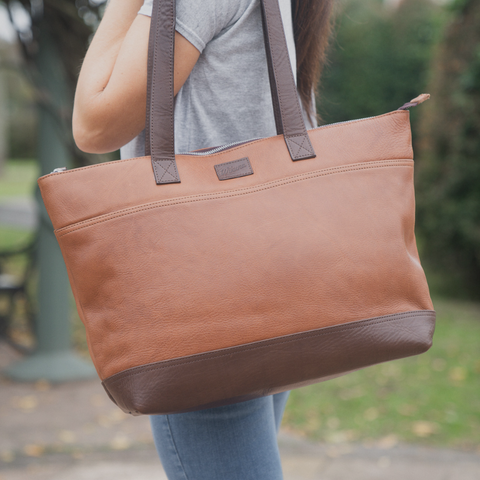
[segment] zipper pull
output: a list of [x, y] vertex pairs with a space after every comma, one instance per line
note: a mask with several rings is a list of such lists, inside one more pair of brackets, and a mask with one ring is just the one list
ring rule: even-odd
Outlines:
[[65, 167], [59, 167], [61, 168], [56, 168], [50, 173], [58, 173], [66, 171], [68, 169]]
[[407, 110], [412, 107], [415, 107], [420, 104], [424, 102], [430, 98], [430, 94], [422, 94], [401, 106], [398, 110]]

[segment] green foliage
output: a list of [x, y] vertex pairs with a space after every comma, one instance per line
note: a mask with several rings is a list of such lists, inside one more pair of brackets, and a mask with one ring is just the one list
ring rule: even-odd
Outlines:
[[480, 305], [447, 301], [434, 301], [438, 316], [433, 346], [426, 354], [383, 364], [353, 373], [337, 379], [293, 391], [288, 402], [283, 426], [295, 432], [327, 443], [359, 442], [372, 443], [387, 447], [399, 442], [411, 442], [423, 444], [475, 449], [480, 441], [480, 362], [478, 354], [478, 340], [480, 333]]
[[453, 0], [449, 5], [448, 3], [448, 8], [453, 11], [462, 11], [470, 2], [470, 0]]
[[398, 9], [387, 8], [383, 2], [376, 0], [345, 0], [341, 3], [337, 18], [336, 35], [333, 41], [319, 96], [319, 112], [325, 122], [329, 123], [376, 115], [396, 109], [425, 90], [431, 55], [445, 18], [445, 12], [439, 7], [427, 0], [405, 0]]
[[3, 72], [7, 81], [8, 97], [8, 109], [6, 113], [8, 119], [9, 157], [17, 159], [28, 157], [32, 158], [36, 157], [38, 136], [37, 127], [37, 110], [33, 90], [20, 70], [15, 70], [11, 69]]
[[444, 288], [451, 289], [452, 282], [456, 288], [455, 293], [480, 299], [480, 2], [467, 0], [458, 11], [457, 15], [448, 28], [433, 67], [431, 89], [434, 101], [424, 109], [422, 119], [423, 138], [417, 153], [417, 229], [422, 237], [422, 255], [433, 270], [453, 280], [445, 283]]
[[330, 123], [376, 115], [393, 110], [425, 90], [433, 95], [431, 101], [412, 111], [412, 122], [416, 155], [417, 225], [421, 254], [438, 293], [480, 299], [480, 15], [480, 2], [473, 0], [457, 0], [448, 4], [446, 8], [428, 0], [404, 0], [398, 8], [389, 8], [381, 0], [342, 0], [337, 17], [336, 36], [331, 46], [330, 65], [326, 68], [320, 91], [318, 109], [325, 122]]
[[[91, 39], [106, 6], [106, 0], [45, 0], [39, 3], [33, 0], [3, 0], [9, 10], [19, 3], [23, 5], [25, 14], [30, 15], [31, 25], [18, 32], [19, 45], [23, 60], [22, 73], [28, 79], [35, 106], [43, 105], [54, 115], [59, 127], [63, 130], [62, 138], [72, 157], [75, 167], [114, 159], [113, 155], [90, 155], [79, 150], [74, 143], [71, 128], [73, 96], [81, 65]], [[44, 95], [44, 80], [39, 75], [38, 65], [39, 59], [39, 46], [44, 44], [40, 38], [40, 33], [44, 28], [48, 28], [48, 32], [53, 40], [60, 61], [57, 65], [59, 75], [64, 75], [66, 82], [65, 87], [71, 99], [59, 107], [55, 99]], [[20, 109], [15, 105], [17, 115], [13, 110], [10, 120], [11, 124], [11, 153], [15, 158], [29, 156], [36, 153], [37, 128], [35, 115], [25, 107]], [[12, 87], [13, 94], [18, 93], [18, 88]], [[20, 104], [26, 98], [20, 97]], [[27, 113], [28, 119], [24, 120]]]

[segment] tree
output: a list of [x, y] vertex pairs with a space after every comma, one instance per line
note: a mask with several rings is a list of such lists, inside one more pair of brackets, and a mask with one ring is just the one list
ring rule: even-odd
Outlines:
[[399, 4], [397, 8], [389, 7], [381, 0], [343, 0], [340, 4], [337, 19], [336, 34], [333, 42], [318, 101], [320, 114], [327, 123], [342, 121], [381, 114], [396, 109], [423, 91], [427, 84], [430, 60], [444, 21], [444, 10], [429, 0], [405, 0]]
[[[15, 25], [12, 12], [19, 7], [19, 2], [31, 17], [31, 27], [17, 31], [23, 55], [23, 73], [29, 80], [36, 92], [36, 103], [50, 109], [57, 119], [58, 127], [63, 130], [63, 138], [77, 166], [83, 165], [107, 159], [111, 159], [111, 155], [90, 155], [80, 151], [74, 143], [71, 131], [71, 122], [73, 103], [73, 95], [81, 65], [83, 59], [94, 31], [99, 22], [105, 6], [105, 0], [44, 0], [40, 2], [33, 0], [5, 0], [13, 23]], [[50, 98], [43, 87], [43, 81], [36, 65], [36, 57], [39, 47], [40, 25], [48, 25], [48, 33], [51, 37], [53, 43], [58, 50], [59, 63], [58, 68], [63, 69], [67, 84], [69, 101], [60, 107]]]
[[[7, 154], [7, 127], [6, 123], [7, 119], [7, 97], [5, 92], [6, 88], [6, 84], [4, 72], [0, 71], [0, 175], [2, 174], [3, 168], [6, 160]], [[0, 59], [4, 56], [3, 50], [5, 49], [5, 45], [0, 41]]]
[[454, 3], [455, 16], [447, 28], [432, 69], [431, 91], [433, 100], [423, 111], [422, 123], [423, 139], [418, 150], [417, 181], [417, 228], [423, 240], [422, 254], [428, 263], [453, 281], [449, 283], [449, 287], [456, 285], [455, 293], [480, 298], [480, 2], [476, 0], [462, 0]]
[[[83, 163], [87, 157], [75, 147], [72, 137], [70, 121], [73, 101], [73, 92], [80, 63], [86, 49], [91, 30], [77, 13], [76, 5], [70, 0], [46, 0], [42, 2], [22, 0], [31, 12], [31, 27], [18, 31], [23, 49], [27, 74], [35, 88], [39, 115], [38, 156], [41, 174], [48, 174], [58, 166], [70, 166], [72, 156], [78, 163]], [[6, 373], [14, 379], [29, 381], [43, 378], [51, 381], [60, 381], [91, 377], [93, 369], [72, 351], [70, 339], [70, 303], [67, 273], [60, 250], [39, 194], [37, 196], [40, 221], [36, 242], [36, 251], [38, 270], [37, 292], [38, 308], [35, 317], [36, 349], [32, 355], [8, 367]], [[76, 0], [80, 5], [79, 14], [85, 6], [83, 18], [88, 18], [89, 10], [82, 0]], [[17, 0], [9, 0], [9, 8], [19, 8]]]

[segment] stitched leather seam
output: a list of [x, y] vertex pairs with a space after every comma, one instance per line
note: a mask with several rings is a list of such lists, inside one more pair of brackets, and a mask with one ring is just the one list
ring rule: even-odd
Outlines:
[[265, 19], [264, 25], [265, 33], [265, 43], [270, 53], [270, 55], [267, 51], [267, 57], [270, 56], [270, 64], [271, 66], [273, 79], [270, 77], [270, 82], [274, 87], [276, 101], [275, 102], [272, 96], [272, 102], [276, 108], [281, 126], [281, 133], [285, 135], [285, 128], [284, 119], [282, 115], [282, 100], [279, 94], [278, 85], [275, 63], [273, 46], [272, 47], [268, 33], [269, 28], [268, 25], [268, 17], [267, 8], [264, 2], [262, 0], [262, 7]]
[[360, 166], [357, 164], [349, 166], [337, 167], [295, 175], [286, 179], [276, 180], [262, 185], [243, 188], [226, 192], [216, 192], [177, 198], [150, 203], [142, 206], [131, 207], [119, 211], [115, 213], [110, 213], [89, 219], [55, 230], [55, 234], [60, 237], [81, 229], [119, 217], [151, 209], [206, 200], [239, 196], [246, 194], [253, 193], [309, 179], [340, 173], [346, 173], [356, 171], [400, 166], [412, 168], [413, 164], [413, 160], [382, 160], [384, 161], [371, 162]]
[[[305, 134], [290, 136], [286, 137], [286, 140], [293, 143], [294, 144], [298, 147], [298, 151], [297, 152], [294, 156], [299, 159], [300, 159], [306, 155], [300, 151], [303, 150], [309, 155], [313, 155], [316, 153], [310, 149], [311, 144], [310, 144], [308, 136], [308, 133]], [[297, 143], [294, 139], [297, 139], [295, 138], [300, 138], [302, 139], [301, 143]], [[305, 148], [304, 144], [306, 143], [308, 144]]]
[[[51, 173], [40, 177], [39, 182], [49, 177], [63, 175], [72, 174], [89, 169], [101, 167], [110, 167], [120, 163], [128, 162], [138, 160], [149, 156], [143, 156], [141, 157], [135, 157], [126, 159], [100, 163], [93, 165], [86, 166], [60, 172]], [[325, 130], [331, 128], [337, 128], [354, 123], [358, 123], [377, 119], [398, 114], [404, 114], [409, 111], [392, 111], [378, 116], [355, 120], [343, 124], [341, 123], [321, 126], [309, 130], [309, 132], [313, 132], [316, 130]], [[251, 145], [269, 140], [277, 136], [273, 136], [248, 142], [238, 146], [213, 154], [202, 156], [202, 158], [208, 158], [222, 155], [226, 152], [231, 152], [242, 148], [248, 145]], [[188, 154], [180, 154], [177, 156], [188, 156]]]
[[[179, 178], [176, 166], [175, 157], [163, 159], [154, 158], [159, 155], [156, 149], [152, 149], [151, 156], [155, 179], [157, 184], [171, 183], [171, 181], [178, 181]], [[160, 29], [158, 28], [155, 30], [156, 34], [154, 53], [155, 58], [152, 72], [152, 76], [155, 76], [157, 61], [157, 47], [159, 43]], [[172, 55], [169, 55], [168, 70], [168, 83], [169, 91], [173, 91], [173, 87], [172, 80], [173, 74], [170, 74], [173, 68], [172, 63]], [[167, 18], [171, 19], [173, 23], [175, 22], [174, 3], [167, 3], [168, 10], [166, 13]], [[173, 31], [168, 37], [170, 51], [173, 51], [174, 36], [175, 32]], [[153, 108], [155, 104], [155, 88], [152, 88], [151, 108]], [[170, 115], [170, 131], [173, 131], [173, 115]], [[149, 128], [153, 139], [154, 128], [152, 121]], [[170, 162], [169, 164], [163, 165], [158, 160], [166, 160]], [[169, 170], [173, 162], [173, 175]], [[173, 104], [169, 106], [173, 112]], [[152, 82], [155, 86], [155, 80], [153, 77]], [[167, 155], [170, 153], [167, 148]], [[171, 103], [170, 98], [168, 103]], [[163, 151], [159, 154], [162, 155]]]
[[[159, 29], [155, 29], [155, 36], [154, 34], [155, 41], [154, 45], [153, 54], [154, 60], [153, 58], [152, 73], [152, 88], [150, 102], [150, 109], [154, 110], [155, 100], [155, 85], [157, 58], [158, 39], [159, 33]], [[150, 121], [149, 129], [150, 129], [151, 154], [151, 160], [154, 156], [153, 146], [154, 142], [154, 134], [153, 123], [154, 122]], [[156, 177], [157, 173], [154, 164], [154, 171]], [[159, 8], [155, 10], [157, 10], [156, 17], [158, 17]], [[155, 110], [152, 115], [155, 116]]]
[[[156, 46], [158, 42], [158, 32], [156, 29], [154, 37], [155, 41], [154, 45], [153, 54], [152, 76], [152, 87], [150, 101], [150, 109], [153, 109], [155, 93], [155, 83], [154, 83], [156, 76], [156, 69], [155, 67], [157, 59], [156, 50]], [[152, 121], [150, 121], [149, 129], [150, 131], [150, 142], [152, 145], [154, 137]], [[153, 156], [153, 147], [150, 152], [151, 159]], [[150, 115], [155, 115], [155, 112], [151, 112]]]
[[261, 2], [262, 16], [262, 27], [266, 52], [269, 81], [274, 112], [277, 134], [283, 134], [284, 131], [283, 126], [283, 121], [281, 117], [278, 95], [277, 83], [274, 76], [271, 43], [268, 34], [264, 1]]
[[267, 347], [271, 345], [279, 345], [299, 341], [306, 337], [314, 337], [328, 335], [344, 331], [358, 329], [386, 323], [406, 317], [410, 318], [428, 316], [428, 317], [435, 316], [435, 311], [429, 310], [419, 311], [405, 312], [378, 317], [379, 320], [370, 319], [354, 321], [349, 324], [333, 327], [324, 327], [319, 331], [313, 330], [309, 332], [302, 332], [289, 335], [287, 336], [296, 338], [289, 338], [281, 341], [274, 339], [259, 341], [260, 345], [225, 347], [234, 350], [227, 353], [223, 353], [207, 352], [193, 355], [196, 357], [208, 357], [206, 358], [197, 358], [193, 360], [184, 360], [180, 359], [175, 363], [173, 361], [167, 365], [153, 365], [147, 368], [144, 366], [132, 367], [127, 370], [112, 375], [103, 381], [107, 381], [111, 385], [123, 381], [128, 377], [136, 374], [136, 370], [142, 370], [142, 373], [150, 371], [181, 366], [208, 360], [214, 358], [220, 358], [233, 355], [238, 352], [242, 352], [254, 350]]
[[[302, 119], [302, 124], [305, 135], [308, 135], [303, 120], [298, 100], [296, 98], [295, 105], [296, 114], [297, 118]], [[272, 63], [275, 73], [275, 78], [280, 78], [277, 73], [276, 60], [276, 56], [274, 53], [274, 48], [272, 48]], [[294, 86], [295, 84], [292, 69], [289, 65], [286, 70], [288, 70], [290, 81]], [[279, 93], [278, 97], [280, 104], [280, 108], [282, 112], [282, 117], [286, 116], [284, 107], [283, 106], [282, 97]], [[290, 122], [284, 123], [286, 122], [282, 121], [284, 129], [285, 139], [290, 134], [296, 135], [292, 132], [286, 132], [284, 127], [289, 126]], [[266, 23], [271, 25], [271, 22], [269, 22], [269, 17], [272, 18], [269, 14], [267, 5], [265, 5], [265, 14], [267, 22]], [[281, 21], [280, 22], [282, 29], [283, 37], [285, 40], [285, 36], [283, 30], [283, 25]], [[280, 15], [280, 11], [278, 6], [278, 15]], [[286, 42], [285, 45], [286, 48]]]
[[[280, 116], [282, 119], [282, 126], [283, 134], [286, 135], [285, 128], [284, 115], [282, 115], [284, 111], [282, 100], [282, 96], [277, 92], [279, 92], [277, 82], [276, 80], [275, 83], [280, 112]], [[279, 78], [277, 71], [274, 50], [270, 44], [272, 65], [274, 72], [274, 76], [276, 79]], [[268, 32], [269, 16], [266, 4], [264, 8], [266, 21], [267, 30]]]
[[[133, 367], [125, 371], [115, 374], [102, 381], [107, 382], [111, 385], [124, 381], [129, 377], [136, 374], [135, 370], [141, 370], [143, 373], [151, 371], [182, 366], [190, 364], [234, 355], [238, 352], [242, 352], [260, 349], [272, 345], [280, 345], [300, 341], [307, 337], [315, 337], [327, 335], [348, 330], [364, 328], [390, 322], [399, 318], [390, 319], [371, 322], [366, 325], [358, 325], [335, 329], [335, 331], [319, 332], [310, 334], [306, 332], [302, 332], [297, 334], [292, 334], [292, 336], [303, 336], [281, 341], [269, 340], [261, 345], [256, 345], [248, 347], [226, 347], [226, 349], [235, 349], [235, 351], [227, 353], [217, 354], [210, 352], [192, 355], [198, 357], [208, 357], [206, 358], [198, 358], [194, 360], [186, 361], [179, 359], [177, 363], [171, 363], [168, 365], [153, 365], [147, 369], [145, 366]], [[426, 311], [422, 314], [411, 315], [408, 317], [417, 317], [426, 315], [431, 317], [434, 312]], [[358, 322], [369, 322], [368, 320]], [[116, 376], [117, 374], [119, 378], [112, 378]], [[398, 314], [404, 317], [405, 314]]]
[[[151, 209], [206, 200], [212, 200], [218, 198], [224, 198], [233, 197], [265, 190], [313, 178], [335, 174], [356, 171], [399, 166], [411, 167], [413, 162], [410, 160], [383, 160], [385, 161], [371, 162], [363, 166], [354, 168], [351, 166], [338, 167], [300, 174], [295, 175], [286, 179], [277, 180], [258, 186], [248, 187], [227, 192], [220, 192], [208, 193], [159, 201], [140, 206], [130, 207], [119, 211], [115, 213], [110, 213], [82, 221], [72, 225], [69, 225], [55, 231], [58, 236], [62, 236], [82, 228], [96, 224], [105, 222], [115, 218]], [[93, 220], [98, 217], [97, 221]], [[62, 232], [71, 229], [70, 231]]]
[[[154, 171], [155, 169], [155, 176], [157, 180], [160, 174], [157, 169], [158, 168], [164, 169], [163, 170], [163, 174], [161, 174], [160, 178], [157, 183], [164, 183], [163, 178], [167, 175], [168, 175], [175, 180], [178, 180], [178, 174], [175, 163], [173, 160], [167, 159], [159, 159], [153, 161]], [[173, 174], [168, 171], [172, 165], [173, 163], [174, 174]], [[163, 161], [164, 162], [169, 162], [167, 166], [159, 163]]]

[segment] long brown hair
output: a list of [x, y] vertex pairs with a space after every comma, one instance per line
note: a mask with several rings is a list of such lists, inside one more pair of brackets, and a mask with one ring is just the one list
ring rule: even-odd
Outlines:
[[297, 87], [304, 109], [312, 119], [316, 116], [312, 104], [312, 90], [316, 93], [317, 88], [325, 60], [331, 27], [331, 17], [333, 6], [333, 0], [291, 0], [293, 25], [297, 62]]

